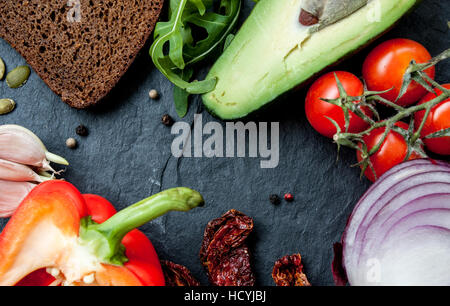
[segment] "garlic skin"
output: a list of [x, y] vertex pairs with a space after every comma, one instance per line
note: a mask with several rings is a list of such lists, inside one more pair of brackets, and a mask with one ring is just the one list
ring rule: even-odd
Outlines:
[[16, 125], [2, 125], [0, 128], [0, 159], [6, 160], [22, 164], [36, 167], [53, 172], [55, 172], [50, 165], [49, 161], [64, 165], [70, 164], [65, 159], [52, 153], [48, 152], [41, 140], [31, 131], [23, 127]]
[[57, 172], [50, 166], [50, 162], [66, 165], [70, 164], [65, 159], [52, 153], [48, 152], [41, 140], [31, 131], [18, 125], [0, 125], [0, 218], [11, 216], [26, 196], [37, 184], [49, 180], [55, 179], [55, 175], [57, 175], [64, 170]]
[[30, 167], [20, 164], [6, 160], [0, 159], [0, 180], [3, 180], [17, 182], [38, 182], [40, 183], [50, 179], [39, 175], [34, 172]]
[[38, 185], [27, 182], [15, 182], [0, 180], [0, 217], [3, 218], [10, 217], [32, 189]]

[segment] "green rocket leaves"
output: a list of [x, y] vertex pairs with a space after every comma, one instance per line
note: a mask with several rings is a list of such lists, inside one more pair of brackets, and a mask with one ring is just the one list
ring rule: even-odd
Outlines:
[[241, 0], [222, 0], [218, 1], [208, 0], [170, 0], [169, 13], [169, 20], [158, 22], [155, 28], [154, 41], [150, 50], [150, 54], [156, 67], [176, 86], [174, 94], [176, 109], [181, 118], [187, 113], [187, 102], [189, 94], [202, 94], [214, 90], [217, 80], [214, 78], [201, 81], [189, 81], [193, 74], [191, 70], [193, 65], [211, 56], [218, 47], [223, 45], [237, 22], [241, 6]]

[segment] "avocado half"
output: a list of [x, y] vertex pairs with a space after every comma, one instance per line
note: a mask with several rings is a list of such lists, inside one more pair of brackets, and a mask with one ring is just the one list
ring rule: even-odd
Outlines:
[[217, 77], [218, 83], [213, 91], [203, 95], [203, 102], [210, 112], [223, 119], [228, 120], [242, 118], [264, 106], [285, 92], [304, 82], [320, 71], [368, 43], [391, 27], [419, 1], [415, 0], [373, 0], [348, 16], [317, 31], [312, 30], [314, 26], [303, 26], [298, 20], [305, 0], [260, 0], [232, 42], [213, 66], [207, 77]]

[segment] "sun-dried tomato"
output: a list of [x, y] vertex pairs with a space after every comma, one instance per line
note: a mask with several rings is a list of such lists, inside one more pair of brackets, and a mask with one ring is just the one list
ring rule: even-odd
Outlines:
[[173, 286], [171, 287], [180, 286], [200, 286], [200, 283], [194, 278], [189, 270], [185, 267], [167, 260], [162, 260], [161, 263], [166, 283], [166, 286]]
[[295, 254], [293, 255], [288, 255], [276, 261], [273, 269], [272, 276], [277, 286], [311, 286], [306, 276], [303, 272], [303, 266], [301, 262], [301, 254]]
[[234, 210], [230, 210], [221, 217], [210, 221], [205, 229], [203, 242], [200, 252], [200, 258], [208, 273], [209, 279], [212, 284], [218, 286], [253, 286], [255, 283], [255, 278], [251, 267], [250, 254], [246, 241], [253, 228], [253, 220], [249, 217], [238, 211]]

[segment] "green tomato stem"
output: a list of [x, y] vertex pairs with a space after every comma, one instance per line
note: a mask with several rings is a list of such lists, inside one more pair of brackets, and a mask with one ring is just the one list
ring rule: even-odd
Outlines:
[[375, 154], [381, 147], [382, 143], [383, 144], [392, 128], [390, 125], [387, 125], [383, 134], [382, 138], [378, 141], [377, 145], [372, 148], [369, 153], [369, 156], [371, 156]]
[[341, 133], [339, 137], [348, 138], [360, 138], [368, 134], [375, 129], [385, 127], [390, 125], [391, 126], [402, 119], [406, 118], [419, 111], [425, 110], [429, 108], [432, 108], [450, 97], [450, 92], [448, 90], [437, 97], [423, 104], [418, 105], [408, 108], [406, 108], [399, 112], [391, 118], [378, 122], [377, 122], [367, 129], [359, 133]]
[[[387, 136], [392, 129], [403, 136], [408, 145], [408, 152], [406, 155], [405, 160], [409, 159], [413, 151], [423, 157], [427, 156], [418, 142], [427, 119], [433, 107], [444, 101], [450, 97], [450, 90], [442, 86], [427, 75], [424, 70], [436, 64], [440, 61], [450, 57], [450, 48], [437, 57], [431, 60], [428, 64], [423, 65], [414, 64], [411, 66], [413, 70], [406, 73], [416, 73], [421, 77], [423, 81], [438, 89], [443, 92], [439, 96], [435, 91], [422, 84], [426, 89], [436, 94], [435, 98], [425, 103], [407, 108], [398, 105], [379, 96], [383, 92], [365, 92], [361, 97], [350, 97], [340, 89], [340, 97], [326, 102], [337, 105], [343, 108], [344, 113], [353, 106], [353, 98], [363, 101], [377, 101], [385, 104], [391, 107], [397, 111], [395, 115], [383, 121], [375, 122], [358, 109], [354, 109], [354, 113], [366, 122], [370, 124], [370, 127], [359, 133], [347, 133], [347, 127], [348, 121], [346, 117], [346, 132], [342, 133], [336, 123], [337, 134], [333, 138], [334, 142], [338, 145], [338, 153], [341, 145], [344, 145], [351, 148], [357, 148], [361, 153], [363, 160], [357, 164], [362, 166], [361, 178], [369, 166], [376, 178], [376, 173], [370, 159], [371, 156], [378, 152]], [[394, 124], [407, 117], [412, 117], [415, 113], [420, 111], [425, 111], [424, 117], [416, 131], [412, 131], [411, 124], [409, 130], [406, 135]], [[385, 128], [383, 135], [376, 145], [369, 151], [363, 140], [364, 136], [368, 135], [377, 128]], [[374, 108], [373, 104], [369, 103], [365, 106]], [[337, 79], [338, 88], [340, 88], [340, 83]], [[358, 144], [362, 145], [360, 148]]]

